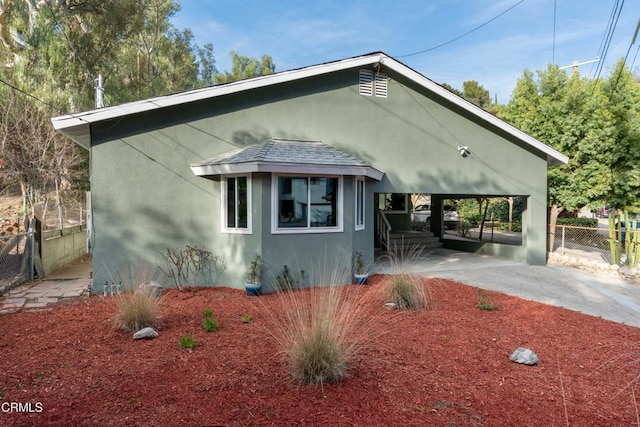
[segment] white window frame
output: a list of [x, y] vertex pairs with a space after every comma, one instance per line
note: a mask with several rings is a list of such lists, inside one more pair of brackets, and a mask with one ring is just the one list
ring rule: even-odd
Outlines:
[[[271, 230], [272, 234], [311, 234], [338, 233], [343, 232], [343, 210], [343, 175], [304, 174], [277, 174], [273, 173], [272, 178], [271, 217]], [[336, 211], [337, 227], [306, 227], [278, 228], [278, 204], [279, 200], [278, 187], [278, 179], [281, 177], [289, 177], [296, 178], [305, 177], [310, 180], [312, 178], [338, 178], [338, 197], [336, 205]], [[309, 184], [308, 188], [311, 192], [311, 187]], [[310, 194], [308, 200], [311, 200]]]
[[[238, 234], [252, 234], [252, 174], [234, 174], [232, 175], [222, 175], [221, 178], [221, 233]], [[231, 178], [236, 179], [236, 190], [237, 188], [237, 177], [245, 177], [247, 180], [247, 228], [228, 227], [227, 214], [227, 180]], [[236, 198], [237, 196], [237, 190], [236, 192]]]
[[[365, 192], [365, 176], [356, 176], [355, 179], [354, 194], [355, 192], [355, 203], [354, 207], [355, 215], [355, 231], [365, 230], [366, 215]], [[359, 191], [361, 182], [361, 192]]]

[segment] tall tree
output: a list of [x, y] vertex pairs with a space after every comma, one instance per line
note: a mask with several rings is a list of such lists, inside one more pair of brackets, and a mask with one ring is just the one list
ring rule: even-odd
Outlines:
[[553, 167], [548, 170], [548, 193], [550, 212], [550, 224], [554, 226], [557, 216], [565, 211], [575, 211], [585, 205], [602, 203], [621, 208], [639, 204], [640, 196], [640, 182], [638, 178], [640, 159], [640, 88], [624, 65], [620, 62], [615, 71], [603, 81], [591, 81], [574, 74], [570, 77], [556, 66], [550, 65], [546, 70], [537, 72], [537, 81], [532, 72], [526, 70], [518, 81], [510, 102], [499, 110], [500, 117], [568, 156], [569, 160], [567, 165]]
[[230, 51], [230, 55], [232, 60], [232, 70], [221, 73], [214, 76], [215, 81], [220, 84], [240, 80], [251, 78], [263, 75], [273, 74], [275, 71], [275, 65], [270, 55], [262, 55], [261, 59], [246, 57], [248, 56], [241, 55], [234, 51]]
[[462, 95], [465, 99], [481, 108], [488, 108], [491, 104], [491, 98], [488, 90], [487, 90], [476, 81], [474, 80], [463, 82], [463, 95]]
[[27, 208], [32, 214], [37, 204], [43, 204], [46, 210], [49, 192], [54, 188], [59, 188], [61, 183], [73, 181], [76, 177], [74, 174], [81, 160], [78, 147], [67, 138], [54, 131], [50, 123], [50, 110], [44, 108], [35, 100], [15, 91], [5, 88], [0, 91], [0, 148], [3, 160], [6, 164], [6, 170], [3, 174], [7, 186], [19, 185]]

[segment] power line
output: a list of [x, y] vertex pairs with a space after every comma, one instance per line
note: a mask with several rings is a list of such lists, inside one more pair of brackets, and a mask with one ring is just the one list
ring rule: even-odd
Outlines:
[[601, 46], [602, 46], [602, 54], [598, 56], [602, 59], [601, 60], [596, 67], [595, 79], [597, 84], [605, 62], [606, 56], [608, 52], [619, 18], [621, 14], [622, 9], [624, 5], [624, 0], [620, 1], [616, 0], [609, 20], [604, 42]]
[[496, 16], [490, 19], [482, 24], [467, 32], [446, 42], [436, 46], [416, 52], [408, 54], [393, 56], [396, 58], [403, 58], [418, 55], [424, 53], [443, 47], [456, 41], [478, 30], [499, 18], [520, 4], [524, 2], [524, 0], [519, 0], [518, 2]]
[[13, 90], [18, 92], [39, 102], [55, 110], [56, 108], [52, 105], [29, 93], [0, 78], [0, 83], [1, 83], [7, 86]]
[[[638, 33], [640, 29], [640, 19], [639, 19], [635, 29], [635, 31], [628, 49], [625, 56], [619, 72], [612, 88], [612, 93], [614, 93], [622, 73], [626, 64], [627, 59], [631, 49], [636, 40]], [[635, 63], [635, 59], [634, 57], [634, 61]]]

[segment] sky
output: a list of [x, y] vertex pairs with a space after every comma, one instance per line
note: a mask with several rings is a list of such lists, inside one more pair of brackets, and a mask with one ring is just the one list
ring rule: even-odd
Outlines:
[[[412, 0], [380, 1], [319, 0], [315, 1], [283, 0], [178, 0], [182, 8], [172, 19], [173, 25], [180, 29], [191, 28], [198, 45], [213, 44], [218, 71], [231, 70], [229, 52], [233, 50], [245, 56], [259, 57], [265, 54], [271, 55], [278, 72], [382, 51], [438, 83], [446, 83], [460, 90], [464, 81], [475, 80], [503, 104], [508, 102], [517, 81], [526, 69], [533, 71], [546, 69], [548, 65], [569, 66], [575, 61], [586, 62], [601, 57], [602, 65], [601, 77], [608, 75], [613, 64], [629, 52], [627, 62], [636, 73], [640, 73], [640, 33], [635, 44], [631, 44], [640, 16], [640, 0]], [[615, 3], [623, 6], [605, 56], [603, 47]], [[597, 75], [598, 63], [580, 65], [580, 74], [593, 78]]]

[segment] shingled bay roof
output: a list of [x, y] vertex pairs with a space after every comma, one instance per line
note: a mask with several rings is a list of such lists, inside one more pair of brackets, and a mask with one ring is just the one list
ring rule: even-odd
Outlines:
[[272, 138], [266, 142], [230, 152], [202, 162], [192, 164], [191, 168], [196, 176], [208, 176], [255, 172], [320, 174], [333, 175], [359, 175], [381, 180], [384, 174], [364, 161], [351, 155], [319, 141], [294, 140], [277, 138]]

